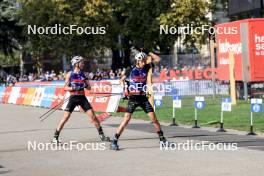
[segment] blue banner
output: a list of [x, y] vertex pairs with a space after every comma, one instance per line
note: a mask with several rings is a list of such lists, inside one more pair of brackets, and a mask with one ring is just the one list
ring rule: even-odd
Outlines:
[[4, 95], [4, 93], [6, 89], [6, 87], [0, 87], [0, 103], [2, 103], [2, 99]]
[[40, 105], [42, 107], [50, 108], [52, 104], [54, 95], [55, 95], [55, 89], [57, 88], [45, 88], [44, 95]]

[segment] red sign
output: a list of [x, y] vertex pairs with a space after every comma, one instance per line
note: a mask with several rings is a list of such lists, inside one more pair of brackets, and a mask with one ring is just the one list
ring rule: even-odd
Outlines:
[[21, 87], [18, 98], [17, 99], [16, 104], [21, 105], [23, 104], [25, 96], [26, 96], [28, 89], [29, 88], [25, 88]]
[[234, 52], [235, 64], [234, 66], [235, 80], [243, 81], [242, 80], [253, 82], [260, 81], [264, 81], [264, 18], [259, 18], [257, 19], [250, 19], [238, 21], [216, 25], [216, 28], [229, 28], [236, 29], [237, 32], [228, 33], [219, 33], [216, 35], [217, 43], [218, 49], [217, 47], [218, 63], [217, 62], [218, 69], [218, 78], [221, 80], [229, 80], [229, 52]]
[[165, 81], [170, 79], [171, 80], [212, 80], [212, 74], [214, 71], [216, 80], [217, 78], [217, 73], [218, 73], [217, 69], [207, 68], [203, 69], [187, 70], [170, 70], [170, 76], [168, 77], [164, 77], [164, 74], [159, 77], [160, 81]]
[[249, 29], [250, 37], [250, 60], [251, 66], [250, 64], [251, 70], [250, 68], [251, 74], [251, 80], [254, 81], [264, 81], [264, 18], [263, 20], [255, 22], [251, 22], [250, 25]]
[[65, 88], [56, 88], [55, 93], [53, 97], [53, 101], [51, 107], [52, 108], [53, 108], [63, 101], [65, 96], [65, 92], [66, 93], [64, 89]]
[[224, 32], [220, 34], [217, 35], [218, 57], [218, 64], [217, 62], [219, 73], [218, 71], [218, 76], [220, 80], [229, 80], [229, 52], [233, 52], [234, 53], [235, 61], [235, 79], [238, 80], [242, 80], [242, 64], [241, 60], [242, 56], [242, 44], [240, 38], [240, 23], [236, 22], [229, 22], [231, 23], [226, 23], [217, 25], [216, 28], [232, 28], [236, 29], [236, 32], [232, 33], [225, 34]]
[[[91, 84], [92, 88], [91, 91], [85, 91], [85, 94], [88, 100], [93, 107], [94, 110], [97, 111], [101, 112], [105, 112], [108, 106], [110, 99], [112, 91], [112, 87], [113, 85], [109, 82], [104, 82], [96, 83], [96, 82]], [[97, 93], [99, 94], [96, 94]]]
[[8, 103], [8, 100], [10, 96], [12, 89], [12, 87], [7, 87], [5, 90], [4, 94], [2, 98], [2, 102], [4, 103]]

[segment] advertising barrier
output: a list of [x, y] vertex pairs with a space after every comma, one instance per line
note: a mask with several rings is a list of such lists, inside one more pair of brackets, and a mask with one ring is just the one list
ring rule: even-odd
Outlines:
[[[19, 87], [18, 85], [14, 87], [0, 87], [0, 103], [4, 103], [22, 105], [34, 106], [37, 107], [52, 108], [59, 104], [70, 96], [69, 92], [64, 91], [64, 88], [60, 87], [59, 88], [53, 87], [23, 87], [25, 86]], [[85, 95], [91, 104], [94, 110], [98, 112], [116, 112], [118, 107], [119, 101], [121, 97], [121, 92], [120, 88], [113, 86], [114, 82], [101, 82], [101, 88], [97, 86], [98, 90], [94, 88], [90, 91], [85, 91]], [[67, 104], [67, 100], [62, 106], [61, 109], [65, 108]], [[109, 86], [106, 88], [102, 88], [107, 85]], [[75, 110], [79, 110], [77, 107]], [[111, 94], [116, 93], [113, 95]]]

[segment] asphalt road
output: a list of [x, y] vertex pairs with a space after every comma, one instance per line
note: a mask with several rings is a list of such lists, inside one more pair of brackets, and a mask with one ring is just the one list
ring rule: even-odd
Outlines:
[[[74, 176], [78, 175], [99, 176], [136, 176], [140, 175], [153, 176], [179, 176], [183, 175], [190, 176], [212, 176], [232, 175], [237, 176], [260, 176], [264, 171], [263, 163], [264, 157], [264, 138], [260, 136], [247, 136], [242, 133], [235, 134], [223, 133], [217, 133], [209, 129], [193, 129], [186, 127], [168, 127], [165, 123], [163, 127], [166, 137], [177, 144], [166, 149], [161, 150], [154, 129], [150, 123], [142, 120], [132, 120], [121, 137], [119, 142], [121, 149], [120, 151], [113, 151], [109, 150], [109, 143], [100, 143], [96, 129], [91, 125], [89, 120], [83, 113], [74, 113], [62, 132], [61, 137], [64, 143], [68, 143], [72, 142], [74, 146], [72, 150], [53, 150], [49, 147], [46, 151], [43, 146], [48, 145], [53, 135], [55, 127], [64, 112], [58, 111], [45, 121], [41, 123], [38, 117], [48, 110], [46, 109], [23, 106], [0, 104], [0, 175], [23, 176], [48, 176]], [[120, 123], [122, 119], [117, 117], [111, 117], [103, 123], [104, 130], [106, 134], [112, 137], [115, 132], [116, 126]], [[189, 149], [193, 146], [201, 146], [202, 142], [204, 145], [204, 150]], [[37, 151], [29, 148], [29, 144], [34, 144], [34, 141], [37, 147]], [[88, 146], [87, 150], [81, 150], [81, 146]], [[237, 145], [239, 148], [230, 147], [230, 145]], [[220, 148], [213, 148], [220, 145]]]

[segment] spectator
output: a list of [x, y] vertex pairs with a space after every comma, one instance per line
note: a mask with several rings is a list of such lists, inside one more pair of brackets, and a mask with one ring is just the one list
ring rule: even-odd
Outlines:
[[88, 75], [89, 80], [90, 79], [93, 79], [94, 77], [94, 75], [91, 71]]
[[117, 78], [121, 78], [122, 74], [122, 69], [118, 69], [116, 76], [117, 74]]
[[47, 81], [50, 80], [50, 74], [48, 70], [45, 74], [45, 78]]
[[51, 78], [55, 78], [56, 76], [56, 72], [55, 74], [54, 70], [52, 70], [50, 76]]
[[29, 73], [28, 80], [29, 81], [31, 82], [34, 81], [34, 78], [32, 73]]
[[11, 75], [10, 73], [7, 77], [6, 81], [8, 86], [14, 86], [17, 81], [16, 77]]
[[110, 70], [109, 76], [112, 80], [113, 79], [115, 78], [115, 74], [113, 70]]

